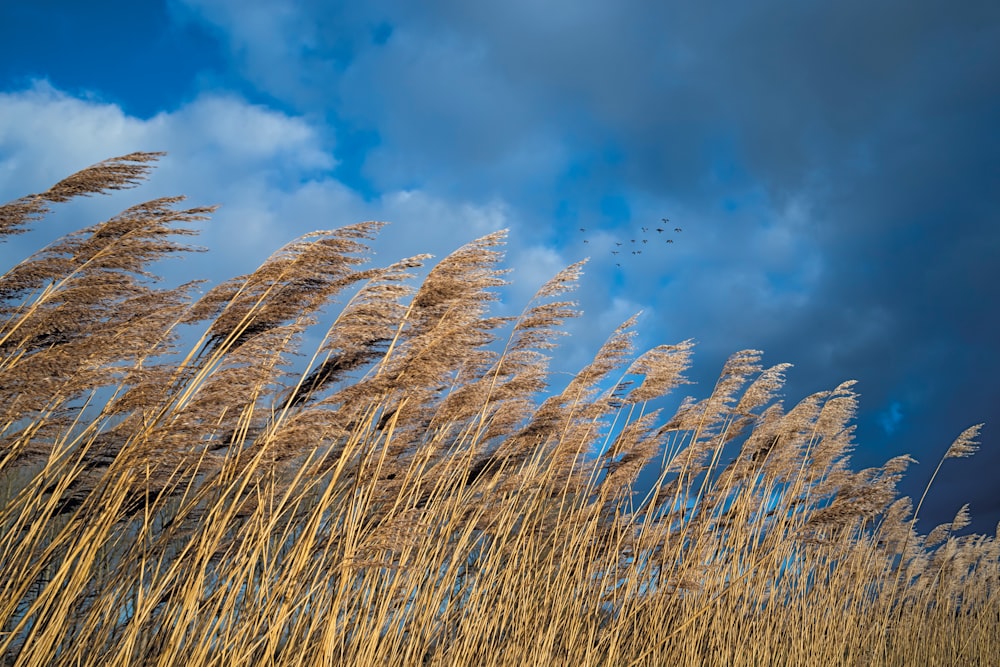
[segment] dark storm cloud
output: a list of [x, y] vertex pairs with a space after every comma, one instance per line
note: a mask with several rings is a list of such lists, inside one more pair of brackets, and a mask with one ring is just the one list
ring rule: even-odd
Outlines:
[[[1000, 148], [997, 137], [1000, 23], [996, 5], [951, 7], [907, 4], [876, 12], [840, 3], [811, 11], [762, 12], [709, 23], [702, 15], [680, 23], [677, 31], [692, 38], [712, 32], [720, 49], [701, 49], [701, 76], [715, 83], [701, 103], [712, 109], [729, 99], [731, 112], [721, 114], [721, 123], [735, 131], [745, 170], [764, 185], [774, 202], [803, 194], [813, 201], [810, 232], [821, 246], [825, 268], [805, 308], [788, 310], [785, 326], [761, 339], [761, 347], [799, 366], [792, 376], [832, 382], [845, 377], [859, 377], [863, 398], [858, 459], [869, 465], [900, 451], [911, 451], [931, 467], [954, 435], [971, 423], [1000, 416], [1000, 355], [990, 348], [1000, 332], [997, 312], [1000, 238], [997, 223]], [[997, 494], [992, 479], [955, 464], [944, 478], [929, 516], [942, 522], [967, 499], [984, 520], [997, 521]], [[976, 464], [995, 470], [1000, 460], [996, 448], [985, 447]], [[885, 412], [896, 412], [893, 438], [878, 430]], [[975, 474], [977, 478], [959, 486], [949, 482]], [[986, 440], [997, 441], [988, 425]]]
[[[679, 190], [707, 200], [726, 195], [726, 184], [703, 179], [723, 160], [764, 188], [774, 212], [796, 197], [812, 202], [807, 227], [797, 232], [816, 242], [824, 268], [804, 304], [786, 303], [768, 313], [768, 299], [733, 299], [718, 276], [703, 282], [702, 303], [714, 304], [741, 333], [705, 329], [705, 324], [725, 325], [706, 311], [687, 318], [694, 333], [711, 348], [743, 339], [799, 366], [790, 388], [820, 389], [857, 376], [866, 402], [859, 435], [868, 443], [856, 457], [867, 465], [908, 448], [929, 464], [967, 424], [1000, 415], [1000, 356], [989, 348], [1000, 332], [996, 306], [1000, 292], [998, 202], [1000, 95], [1000, 12], [995, 4], [845, 3], [756, 5], [752, 9], [641, 14], [602, 16], [553, 29], [516, 30], [515, 22], [475, 16], [469, 22], [511, 47], [495, 55], [506, 70], [523, 71], [535, 91], [553, 81], [559, 94], [589, 110], [622, 144], [629, 181], [637, 188]], [[998, 520], [994, 482], [987, 477], [937, 504], [942, 522], [972, 491], [974, 507]], [[977, 463], [995, 469], [1000, 457], [987, 447]], [[894, 438], [879, 432], [885, 412], [893, 412]], [[755, 313], [723, 304], [753, 303]], [[677, 318], [664, 299], [661, 311]], [[755, 237], [756, 228], [736, 235]]]
[[[523, 242], [546, 242], [553, 212], [615, 234], [624, 223], [600, 215], [608, 196], [628, 200], [629, 228], [665, 213], [684, 222], [684, 245], [638, 259], [619, 276], [607, 258], [597, 258], [583, 300], [590, 313], [615, 310], [597, 305], [621, 294], [648, 308], [648, 342], [696, 337], [701, 343], [696, 365], [706, 392], [725, 355], [745, 346], [764, 349], [770, 362], [793, 361], [787, 400], [857, 377], [862, 398], [857, 460], [867, 466], [908, 450], [925, 464], [912, 475], [915, 485], [957, 433], [972, 423], [1000, 418], [1000, 357], [992, 347], [998, 336], [998, 181], [1000, 154], [1000, 5], [992, 2], [758, 2], [752, 3], [504, 2], [371, 3], [346, 10], [317, 2], [294, 9], [244, 11], [243, 4], [214, 0], [195, 10], [225, 28], [239, 62], [258, 85], [301, 111], [327, 113], [344, 127], [378, 136], [368, 150], [342, 157], [379, 188], [418, 187], [471, 198], [502, 195], [528, 223]], [[927, 514], [933, 522], [946, 520], [968, 499], [981, 531], [1000, 518], [992, 471], [1000, 461], [996, 424], [988, 424], [977, 462], [949, 462]]]

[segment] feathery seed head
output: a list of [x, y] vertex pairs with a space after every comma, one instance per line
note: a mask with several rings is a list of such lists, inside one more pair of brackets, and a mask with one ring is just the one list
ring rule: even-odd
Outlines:
[[978, 424], [964, 430], [948, 449], [945, 458], [964, 458], [973, 455], [978, 449], [979, 443], [974, 439], [978, 437], [983, 424]]

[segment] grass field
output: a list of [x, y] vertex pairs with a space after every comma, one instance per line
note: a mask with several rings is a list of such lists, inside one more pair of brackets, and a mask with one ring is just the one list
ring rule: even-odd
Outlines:
[[[898, 497], [896, 486], [912, 459], [897, 457], [880, 468], [854, 471], [847, 464], [857, 398], [849, 382], [786, 407], [776, 399], [787, 365], [763, 368], [757, 351], [736, 352], [709, 395], [665, 416], [648, 405], [682, 385], [693, 353], [690, 341], [635, 352], [631, 320], [612, 333], [595, 358], [558, 393], [547, 388], [547, 355], [576, 311], [568, 297], [583, 267], [572, 265], [552, 278], [515, 319], [491, 316], [489, 307], [503, 281], [502, 232], [473, 241], [437, 263], [418, 285], [411, 274], [427, 256], [371, 268], [364, 253], [382, 224], [371, 222], [311, 234], [281, 249], [253, 272], [198, 293], [196, 284], [162, 288], [146, 270], [164, 257], [189, 251], [190, 226], [212, 212], [174, 198], [151, 201], [66, 237], [10, 268], [0, 278], [0, 664], [23, 665], [855, 665], [990, 665], [1000, 659], [1000, 547], [995, 536], [959, 535], [969, 522], [967, 510], [924, 536], [913, 530], [922, 502]], [[25, 232], [60, 202], [138, 185], [159, 154], [134, 154], [106, 161], [0, 208], [0, 235]], [[317, 349], [302, 350], [301, 342], [338, 294], [347, 295]], [[975, 453], [978, 425], [942, 449], [942, 461]], [[632, 493], [640, 469], [661, 471], [650, 494]]]

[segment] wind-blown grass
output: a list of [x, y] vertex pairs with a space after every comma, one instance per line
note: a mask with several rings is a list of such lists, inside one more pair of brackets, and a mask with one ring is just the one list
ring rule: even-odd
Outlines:
[[[710, 395], [666, 418], [647, 405], [683, 384], [693, 349], [690, 340], [635, 354], [631, 319], [612, 333], [596, 357], [558, 393], [547, 389], [547, 356], [576, 310], [568, 297], [583, 267], [572, 265], [552, 278], [516, 318], [490, 316], [489, 305], [503, 281], [501, 232], [471, 242], [439, 262], [417, 286], [411, 275], [426, 255], [371, 269], [364, 254], [381, 223], [368, 222], [308, 235], [283, 248], [254, 271], [196, 295], [196, 283], [163, 289], [148, 271], [153, 262], [194, 249], [182, 241], [212, 208], [180, 208], [180, 197], [144, 203], [43, 249], [0, 276], [0, 654], [5, 665], [328, 665], [989, 664], [1000, 654], [997, 538], [955, 535], [969, 523], [967, 508], [925, 537], [915, 532], [917, 510], [895, 490], [910, 457], [856, 473], [847, 466], [857, 397], [850, 381], [786, 408], [776, 399], [787, 365], [764, 368], [756, 350], [733, 354]], [[53, 186], [0, 207], [0, 234], [23, 233], [61, 201], [137, 185], [159, 154], [138, 153], [102, 162]], [[351, 293], [304, 369], [292, 362], [304, 336], [339, 293]], [[967, 456], [976, 449], [977, 426], [961, 434], [943, 458]], [[661, 471], [655, 487], [645, 496], [632, 492], [639, 471], [650, 466]]]

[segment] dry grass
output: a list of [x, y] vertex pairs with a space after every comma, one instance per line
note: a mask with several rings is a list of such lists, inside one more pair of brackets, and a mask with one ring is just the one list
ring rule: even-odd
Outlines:
[[[576, 311], [567, 299], [582, 268], [574, 265], [555, 276], [516, 319], [490, 317], [488, 306], [502, 280], [502, 233], [476, 240], [438, 263], [417, 287], [408, 272], [427, 258], [414, 257], [384, 268], [365, 268], [366, 243], [382, 225], [368, 222], [307, 236], [285, 247], [256, 270], [194, 297], [194, 284], [162, 290], [148, 271], [151, 262], [193, 249], [181, 241], [211, 208], [177, 209], [180, 199], [161, 198], [60, 240], [9, 270], [0, 279], [0, 661], [18, 665], [558, 665], [771, 664], [838, 665], [991, 664], [1000, 653], [997, 538], [954, 534], [968, 524], [967, 509], [926, 537], [916, 534], [913, 504], [895, 492], [909, 457], [856, 473], [847, 467], [856, 399], [849, 382], [787, 408], [775, 400], [786, 366], [763, 368], [756, 350], [732, 356], [710, 396], [665, 419], [646, 405], [682, 384], [691, 353], [690, 341], [634, 355], [631, 321], [624, 324], [561, 393], [546, 394], [546, 354]], [[0, 207], [0, 234], [20, 233], [67, 198], [135, 186], [157, 154], [134, 154], [95, 165], [52, 188]], [[302, 373], [289, 370], [303, 334], [346, 287], [354, 291]], [[646, 498], [630, 491], [645, 466], [659, 466], [659, 482]], [[964, 432], [943, 458], [971, 455], [979, 427]], [[191, 326], [204, 333], [188, 354], [177, 348]]]

